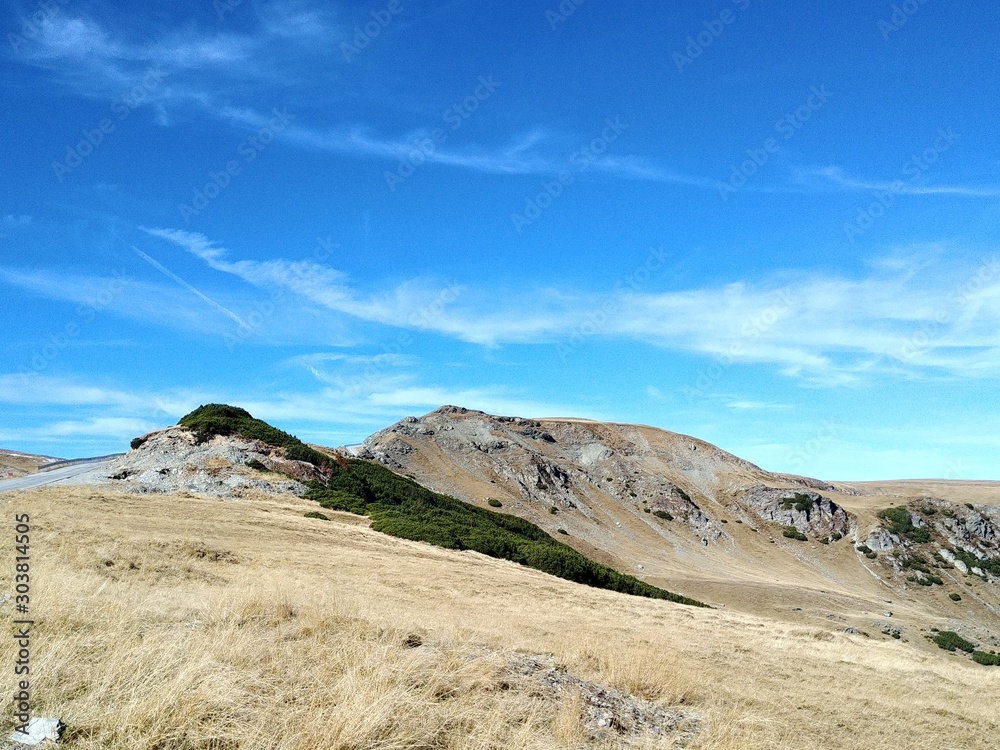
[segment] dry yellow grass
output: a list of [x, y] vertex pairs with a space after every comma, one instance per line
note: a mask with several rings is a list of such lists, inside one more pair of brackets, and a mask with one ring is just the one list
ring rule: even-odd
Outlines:
[[[446, 551], [373, 533], [361, 519], [338, 513], [330, 523], [301, 517], [313, 504], [293, 498], [263, 498], [235, 502], [176, 496], [136, 497], [80, 487], [13, 493], [0, 498], [5, 527], [12, 533], [14, 512], [32, 514], [34, 714], [61, 716], [69, 727], [65, 747], [162, 750], [371, 749], [375, 750], [628, 747], [648, 749], [672, 746], [670, 739], [641, 738], [632, 745], [590, 742], [580, 724], [580, 697], [569, 691], [558, 700], [541, 694], [528, 679], [512, 679], [505, 668], [512, 652], [549, 653], [573, 675], [702, 714], [702, 730], [690, 746], [710, 750], [794, 748], [902, 750], [995, 748], [1000, 672], [971, 664], [967, 658], [744, 614], [690, 608], [590, 589], [473, 553]], [[11, 589], [12, 554], [0, 568], [3, 589]], [[2, 640], [0, 663], [12, 664], [12, 641]], [[13, 670], [4, 667], [3, 690], [10, 696]]]

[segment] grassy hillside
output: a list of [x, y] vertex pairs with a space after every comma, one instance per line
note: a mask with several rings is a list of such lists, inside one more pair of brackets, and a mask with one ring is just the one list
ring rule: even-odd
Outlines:
[[494, 557], [513, 561], [571, 581], [623, 593], [697, 606], [707, 606], [698, 601], [663, 590], [594, 562], [570, 547], [555, 540], [537, 526], [518, 517], [490, 511], [431, 491], [376, 464], [358, 459], [351, 459], [332, 467], [332, 475], [324, 487], [315, 487], [306, 495], [326, 508], [369, 516], [372, 520], [372, 528], [397, 537], [426, 542], [449, 549], [472, 550]]
[[513, 561], [571, 581], [618, 592], [696, 606], [706, 606], [701, 602], [663, 590], [595, 562], [569, 547], [558, 542], [537, 526], [516, 517], [484, 510], [447, 496], [439, 495], [376, 464], [356, 459], [335, 461], [304, 444], [297, 438], [253, 417], [245, 409], [221, 404], [207, 404], [180, 418], [179, 424], [195, 431], [201, 441], [216, 435], [239, 435], [284, 448], [289, 458], [308, 462], [324, 469], [330, 476], [324, 484], [315, 484], [308, 496], [324, 507], [372, 517], [372, 528], [390, 535], [452, 549], [469, 549], [494, 557]]
[[[572, 688], [550, 693], [540, 674], [524, 675], [515, 659], [547, 654], [568, 674], [702, 717], [689, 750], [926, 750], [930, 748], [994, 749], [999, 728], [1000, 683], [994, 670], [973, 665], [967, 655], [838, 632], [837, 622], [792, 623], [721, 609], [692, 608], [575, 585], [505, 561], [455, 552], [375, 533], [356, 515], [327, 510], [328, 522], [303, 517], [316, 503], [295, 497], [248, 497], [237, 503], [180, 495], [135, 495], [91, 486], [58, 486], [10, 495], [0, 510], [0, 525], [13, 529], [15, 515], [30, 513], [32, 533], [32, 713], [62, 718], [69, 727], [59, 747], [68, 750], [295, 750], [379, 748], [383, 750], [666, 750], [673, 738], [608, 729], [603, 740], [589, 737], [584, 720], [592, 706]], [[16, 662], [17, 641], [0, 638], [0, 664]], [[14, 566], [0, 566], [0, 590], [14, 590]], [[12, 728], [9, 699], [0, 719], [2, 737]], [[6, 670], [0, 688], [14, 692], [13, 670]]]

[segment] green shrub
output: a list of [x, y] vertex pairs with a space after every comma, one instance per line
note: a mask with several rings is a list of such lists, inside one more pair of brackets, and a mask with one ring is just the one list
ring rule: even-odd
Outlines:
[[568, 535], [568, 531], [562, 528], [558, 528], [556, 532], [564, 535]]
[[994, 558], [980, 559], [971, 553], [961, 548], [952, 548], [951, 552], [969, 568], [977, 567], [996, 576], [1000, 577], [1000, 558]]
[[878, 556], [876, 552], [870, 550], [866, 553], [865, 554], [866, 558], [871, 559], [877, 559]]
[[975, 645], [966, 640], [956, 633], [951, 631], [939, 631], [932, 639], [939, 647], [949, 652], [953, 652], [957, 649], [969, 653], [975, 652]]
[[559, 511], [558, 507], [556, 506], [550, 506], [549, 510], [550, 514], [556, 515]]
[[245, 465], [249, 468], [259, 471], [268, 471], [268, 467], [259, 460], [255, 458], [247, 461]]
[[888, 529], [894, 533], [918, 543], [928, 543], [931, 539], [929, 528], [924, 527], [917, 527], [913, 525], [910, 512], [904, 505], [880, 511], [879, 517], [888, 523]]
[[178, 424], [194, 431], [198, 442], [204, 442], [216, 435], [239, 435], [245, 438], [259, 440], [269, 445], [284, 448], [288, 458], [313, 464], [318, 467], [331, 467], [334, 462], [327, 456], [307, 446], [295, 437], [251, 416], [246, 410], [228, 405], [208, 404], [199, 407], [182, 418]]
[[499, 508], [503, 506], [502, 502], [494, 498], [489, 498], [487, 501], [488, 505], [492, 507]]
[[973, 661], [981, 665], [994, 666], [1000, 666], [1000, 655], [993, 653], [989, 653], [981, 651], [974, 651], [972, 655]]
[[653, 511], [653, 515], [657, 517], [665, 520], [670, 521], [674, 520], [674, 516], [666, 510], [658, 509], [659, 510]]
[[131, 449], [137, 449], [147, 441], [144, 437], [136, 437], [131, 440], [130, 445]]
[[957, 593], [951, 593], [950, 595], [949, 593], [949, 598], [953, 601], [958, 602], [962, 600], [962, 596]]
[[856, 549], [859, 552], [866, 555], [872, 551], [867, 545], [862, 544], [856, 547]]
[[786, 538], [793, 539], [799, 541], [808, 541], [808, 537], [799, 531], [793, 526], [786, 526], [783, 530], [783, 536]]
[[699, 606], [708, 606], [694, 600], [663, 590], [591, 560], [526, 520], [472, 505], [432, 491], [395, 474], [381, 465], [359, 459], [344, 459], [343, 464], [333, 464], [325, 486], [315, 482], [306, 495], [324, 507], [369, 516], [373, 530], [402, 538], [430, 543], [441, 547], [458, 550], [471, 550], [494, 557], [513, 561], [571, 581], [623, 593]]
[[973, 504], [969, 503], [966, 503], [964, 504], [968, 509], [973, 510], [975, 509]]
[[304, 514], [304, 517], [314, 519], [318, 519], [326, 521], [330, 521], [329, 517], [322, 513], [315, 511], [311, 511]]
[[651, 513], [651, 509], [648, 507], [643, 508], [643, 509], [645, 513]]

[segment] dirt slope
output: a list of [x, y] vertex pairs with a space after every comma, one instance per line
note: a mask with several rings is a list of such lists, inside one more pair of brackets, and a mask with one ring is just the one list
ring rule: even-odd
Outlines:
[[11, 477], [19, 477], [36, 472], [39, 466], [50, 462], [60, 460], [52, 457], [31, 454], [5, 449], [0, 449], [0, 479]]

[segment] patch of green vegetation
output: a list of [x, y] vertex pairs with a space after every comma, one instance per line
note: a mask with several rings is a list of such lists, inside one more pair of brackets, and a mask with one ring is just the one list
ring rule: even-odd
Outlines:
[[556, 532], [564, 535], [568, 535], [568, 531], [562, 528], [558, 528]]
[[940, 631], [930, 639], [941, 648], [952, 653], [957, 649], [969, 653], [973, 653], [976, 649], [974, 644], [968, 641], [956, 633], [951, 631]]
[[643, 508], [643, 509], [645, 513], [651, 513], [651, 509], [648, 507]]
[[962, 598], [960, 594], [956, 593], [951, 593], [950, 595], [949, 593], [949, 598], [953, 601], [958, 602], [962, 600]]
[[658, 588], [595, 562], [550, 536], [537, 526], [523, 519], [471, 505], [450, 497], [436, 493], [377, 464], [359, 459], [347, 459], [330, 467], [330, 475], [325, 487], [315, 482], [307, 495], [323, 507], [368, 516], [374, 530], [402, 538], [425, 542], [449, 549], [476, 551], [494, 557], [513, 561], [571, 581], [623, 593], [705, 607], [703, 603]]
[[494, 498], [490, 498], [487, 500], [487, 504], [492, 507], [499, 508], [503, 506], [502, 502]]
[[317, 519], [326, 521], [330, 520], [328, 516], [320, 512], [315, 511], [311, 511], [304, 514], [304, 517], [313, 519]]
[[929, 529], [925, 527], [917, 527], [913, 525], [910, 511], [904, 505], [882, 511], [877, 515], [888, 524], [887, 528], [894, 533], [918, 543], [925, 543], [930, 542], [931, 538]]
[[249, 461], [247, 461], [245, 465], [249, 468], [259, 471], [268, 471], [268, 468], [260, 460], [256, 459], [252, 459]]
[[692, 503], [691, 499], [689, 495], [686, 491], [679, 487], [674, 487], [677, 493], [685, 502]]
[[785, 538], [793, 539], [799, 541], [808, 541], [808, 537], [799, 531], [793, 526], [785, 526], [782, 533]]
[[977, 650], [972, 653], [972, 660], [979, 664], [990, 666], [1000, 666], [1000, 655], [993, 653], [989, 653]]
[[289, 459], [307, 462], [318, 467], [331, 467], [334, 462], [327, 456], [307, 446], [295, 437], [251, 416], [246, 410], [228, 405], [208, 404], [199, 407], [182, 418], [178, 424], [194, 431], [198, 442], [204, 442], [216, 435], [239, 435], [249, 439], [255, 439], [276, 447], [284, 448]]
[[558, 507], [553, 505], [554, 506], [550, 506], [549, 511], [549, 513], [554, 515], [558, 513], [559, 511]]
[[957, 548], [952, 548], [951, 551], [957, 559], [962, 561], [970, 570], [974, 567], [978, 567], [985, 572], [988, 572], [995, 576], [1000, 577], [1000, 558], [994, 558], [980, 559], [971, 553], [963, 549]]
[[839, 532], [834, 532], [831, 536], [831, 541], [838, 541], [842, 539], [843, 535]]
[[653, 515], [657, 517], [665, 520], [670, 521], [674, 520], [674, 516], [668, 511], [659, 509], [653, 512]]
[[866, 544], [862, 544], [858, 546], [855, 549], [863, 554], [867, 554], [873, 552]]
[[809, 495], [802, 493], [796, 493], [791, 497], [783, 498], [783, 509], [786, 510], [793, 508], [798, 511], [806, 511], [813, 507], [814, 501]]
[[147, 441], [144, 437], [136, 437], [131, 440], [130, 445], [131, 449], [137, 449]]
[[975, 509], [973, 504], [969, 503], [966, 503], [964, 504], [968, 509], [973, 510]]

